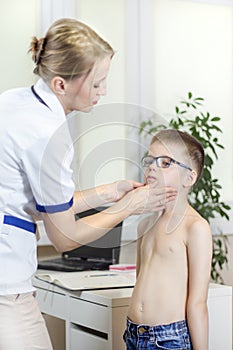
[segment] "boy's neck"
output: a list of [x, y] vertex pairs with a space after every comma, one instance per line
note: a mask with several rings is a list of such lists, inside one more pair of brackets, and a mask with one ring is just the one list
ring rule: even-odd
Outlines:
[[164, 214], [169, 215], [184, 215], [190, 205], [187, 198], [187, 195], [181, 196], [183, 195], [179, 194], [178, 195], [175, 201], [169, 202], [167, 203], [165, 208], [163, 212], [163, 216]]
[[165, 228], [164, 226], [165, 231], [167, 234], [171, 234], [177, 230], [185, 218], [191, 213], [190, 210], [191, 207], [187, 199], [187, 196], [182, 198], [179, 195], [176, 200], [172, 202], [167, 203], [166, 207], [159, 218], [159, 219], [163, 220], [163, 223], [165, 223]]

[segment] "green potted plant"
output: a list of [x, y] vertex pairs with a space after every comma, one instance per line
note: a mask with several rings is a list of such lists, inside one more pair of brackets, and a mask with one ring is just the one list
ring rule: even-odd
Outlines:
[[[187, 99], [181, 100], [175, 108], [175, 116], [170, 119], [167, 123], [157, 125], [156, 119], [151, 118], [141, 122], [140, 127], [139, 134], [152, 135], [161, 129], [170, 128], [182, 130], [187, 132], [197, 138], [202, 144], [205, 150], [206, 158], [202, 177], [194, 187], [190, 193], [189, 199], [192, 206], [209, 222], [216, 217], [219, 216], [229, 220], [227, 211], [231, 209], [228, 205], [221, 200], [220, 192], [222, 187], [219, 183], [219, 180], [213, 177], [212, 170], [215, 160], [218, 159], [218, 149], [224, 149], [224, 146], [219, 142], [218, 135], [223, 132], [218, 125], [221, 118], [217, 116], [211, 117], [210, 112], [203, 112], [201, 108], [204, 99], [201, 97], [194, 98], [192, 93], [189, 91]], [[211, 274], [212, 280], [217, 283], [224, 283], [223, 279], [221, 275], [221, 271], [228, 262], [228, 243], [227, 236], [221, 232], [213, 237], [213, 254]]]

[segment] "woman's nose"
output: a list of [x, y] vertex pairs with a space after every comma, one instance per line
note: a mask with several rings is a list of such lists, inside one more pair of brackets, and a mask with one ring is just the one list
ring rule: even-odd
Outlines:
[[106, 82], [102, 82], [99, 88], [98, 93], [99, 95], [104, 96], [107, 94], [107, 86]]

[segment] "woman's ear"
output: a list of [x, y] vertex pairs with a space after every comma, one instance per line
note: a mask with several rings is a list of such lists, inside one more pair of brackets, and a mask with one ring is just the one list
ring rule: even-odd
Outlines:
[[54, 77], [51, 81], [50, 86], [53, 92], [57, 95], [57, 94], [60, 95], [65, 95], [66, 91], [66, 83], [65, 79], [62, 78], [58, 76]]
[[187, 187], [191, 188], [195, 183], [197, 179], [197, 172], [194, 170], [190, 171], [189, 171], [186, 178], [185, 179], [183, 183], [183, 187], [187, 188], [185, 187]]

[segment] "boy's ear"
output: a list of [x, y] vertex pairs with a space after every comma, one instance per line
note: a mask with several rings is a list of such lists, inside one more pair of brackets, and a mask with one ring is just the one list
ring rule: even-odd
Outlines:
[[197, 179], [197, 172], [194, 170], [190, 171], [189, 171], [186, 178], [183, 183], [183, 186], [186, 187], [192, 187], [195, 183]]
[[66, 92], [66, 83], [65, 79], [62, 78], [58, 76], [55, 76], [51, 81], [50, 85], [52, 90], [55, 94], [64, 95]]

